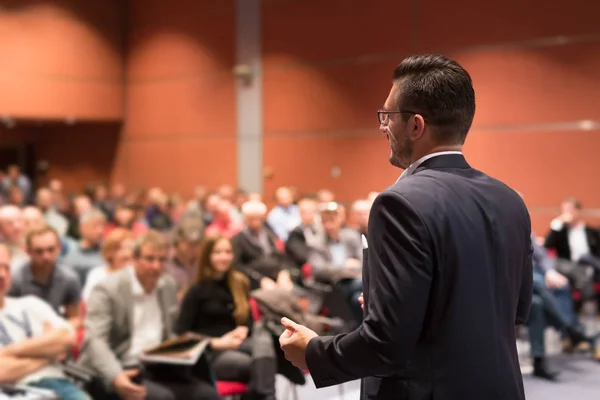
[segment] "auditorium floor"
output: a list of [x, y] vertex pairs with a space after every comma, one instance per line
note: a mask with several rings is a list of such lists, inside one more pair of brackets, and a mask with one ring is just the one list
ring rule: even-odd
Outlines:
[[[531, 377], [531, 364], [527, 355], [528, 349], [528, 342], [519, 341], [518, 345], [519, 353], [522, 359], [522, 370], [524, 377], [527, 400], [563, 400], [567, 399], [586, 400], [598, 400], [600, 396], [600, 364], [591, 360], [589, 355], [564, 355], [558, 354], [558, 336], [552, 331], [547, 331], [547, 345], [548, 351], [551, 355], [550, 361], [553, 367], [557, 368], [561, 373], [559, 381], [555, 383], [545, 381]], [[339, 386], [316, 390], [309, 376], [307, 376], [307, 384], [297, 388], [298, 397], [296, 398], [288, 391], [289, 385], [284, 378], [278, 377], [277, 391], [279, 400], [358, 400], [360, 384], [357, 380], [343, 384], [341, 393]]]

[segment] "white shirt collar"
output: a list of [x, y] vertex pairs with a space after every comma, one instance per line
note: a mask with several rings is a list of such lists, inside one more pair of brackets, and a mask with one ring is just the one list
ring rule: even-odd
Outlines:
[[133, 265], [126, 268], [128, 268], [132, 278], [131, 280], [132, 284], [132, 293], [134, 297], [149, 295], [153, 295], [156, 293], [157, 289], [161, 287], [164, 281], [164, 276], [160, 277], [155, 288], [151, 293], [147, 293], [141, 284], [134, 269]]
[[412, 175], [417, 168], [424, 162], [429, 159], [438, 156], [443, 155], [462, 154], [462, 151], [444, 151], [438, 152], [428, 154], [422, 157], [413, 163], [407, 168], [403, 172], [400, 176], [397, 181], [407, 176]]

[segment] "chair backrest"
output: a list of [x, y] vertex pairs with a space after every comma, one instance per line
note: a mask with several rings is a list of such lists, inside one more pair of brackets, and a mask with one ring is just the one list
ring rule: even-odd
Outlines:
[[254, 298], [250, 298], [249, 301], [250, 308], [253, 320], [256, 322], [261, 320], [262, 318], [262, 314], [260, 310], [257, 302]]
[[308, 279], [312, 278], [312, 268], [310, 264], [306, 263], [304, 264], [303, 264], [301, 268], [304, 279]]

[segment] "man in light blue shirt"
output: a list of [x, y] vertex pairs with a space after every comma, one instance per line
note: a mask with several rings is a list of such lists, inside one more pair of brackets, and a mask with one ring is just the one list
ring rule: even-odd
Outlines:
[[269, 226], [275, 233], [279, 239], [285, 242], [288, 238], [289, 232], [301, 223], [300, 213], [297, 205], [293, 204], [293, 197], [289, 187], [279, 187], [275, 194], [277, 205], [270, 212], [267, 217], [267, 223]]

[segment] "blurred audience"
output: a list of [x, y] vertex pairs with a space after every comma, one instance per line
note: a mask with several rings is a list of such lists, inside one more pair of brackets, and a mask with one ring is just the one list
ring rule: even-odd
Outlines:
[[45, 225], [27, 232], [26, 243], [27, 251], [30, 259], [14, 273], [10, 296], [17, 297], [32, 295], [42, 299], [46, 302], [60, 315], [67, 319], [76, 329], [81, 325], [80, 314], [80, 304], [81, 288], [79, 279], [75, 273], [67, 267], [57, 264], [60, 252], [60, 241], [57, 232], [51, 227]]
[[158, 231], [151, 230], [136, 241], [132, 266], [113, 273], [94, 286], [88, 299], [86, 323], [86, 340], [81, 357], [81, 364], [97, 373], [104, 383], [107, 394], [123, 399], [140, 398], [161, 400], [166, 399], [219, 399], [216, 389], [207, 380], [202, 380], [182, 367], [171, 366], [162, 369], [161, 365], [147, 366], [140, 377], [140, 357], [143, 351], [157, 346], [165, 340], [172, 337], [177, 307], [177, 293], [173, 281], [164, 274], [169, 246], [167, 238]]
[[177, 326], [177, 332], [183, 333], [191, 331], [211, 338], [209, 359], [213, 370], [218, 380], [249, 383], [252, 399], [275, 400], [275, 376], [277, 369], [274, 340], [270, 332], [260, 326], [253, 325], [248, 297], [249, 293], [249, 282], [245, 276], [232, 268], [234, 259], [232, 244], [226, 237], [217, 235], [208, 237], [203, 245], [198, 264], [196, 283], [187, 292], [183, 300]]
[[1, 328], [0, 343], [0, 376], [2, 383], [11, 383], [49, 390], [64, 400], [92, 400], [89, 396], [74, 384], [68, 380], [60, 364], [75, 343], [75, 333], [73, 327], [56, 313], [50, 305], [39, 297], [28, 295], [17, 297], [7, 294], [11, 286], [10, 251], [6, 245], [0, 243], [0, 324]]
[[106, 235], [103, 241], [100, 251], [101, 257], [107, 263], [104, 265], [99, 265], [89, 271], [82, 294], [83, 300], [87, 302], [91, 293], [93, 288], [100, 282], [104, 280], [109, 275], [130, 265], [133, 259], [133, 234], [128, 230], [121, 228], [116, 228]]

